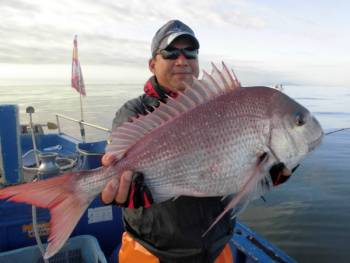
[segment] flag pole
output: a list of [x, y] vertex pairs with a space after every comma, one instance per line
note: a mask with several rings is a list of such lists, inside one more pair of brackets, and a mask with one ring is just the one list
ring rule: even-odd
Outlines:
[[86, 140], [85, 135], [85, 130], [84, 126], [82, 122], [84, 122], [83, 106], [82, 100], [82, 96], [81, 92], [79, 92], [80, 96], [80, 107], [81, 117], [81, 121], [79, 123], [80, 128], [80, 132], [83, 142], [87, 141]]
[[72, 65], [72, 87], [76, 89], [79, 93], [80, 95], [80, 115], [81, 119], [79, 123], [80, 129], [81, 139], [82, 137], [83, 142], [85, 142], [85, 129], [83, 124], [84, 120], [83, 107], [82, 96], [86, 96], [84, 81], [83, 82], [83, 77], [80, 65], [78, 58], [77, 36], [78, 35], [75, 35], [74, 40], [73, 56]]
[[83, 104], [82, 101], [82, 94], [80, 94], [80, 107], [81, 115], [80, 113], [81, 119], [81, 121], [84, 121]]

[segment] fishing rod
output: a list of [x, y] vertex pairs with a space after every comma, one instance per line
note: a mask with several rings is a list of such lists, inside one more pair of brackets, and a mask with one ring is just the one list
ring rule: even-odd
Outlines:
[[329, 135], [334, 133], [346, 130], [349, 130], [350, 128], [350, 127], [346, 127], [348, 128], [343, 128], [333, 131], [326, 133], [325, 134], [325, 135]]

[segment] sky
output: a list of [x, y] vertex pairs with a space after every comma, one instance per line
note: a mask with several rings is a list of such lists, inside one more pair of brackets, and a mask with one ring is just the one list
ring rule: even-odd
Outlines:
[[258, 84], [271, 84], [328, 85], [347, 86], [350, 81], [350, 19], [348, 13], [350, 6], [350, 1], [298, 0], [275, 1], [273, 0], [257, 1], [249, 0], [203, 0], [199, 1], [141, 0], [73, 0], [0, 0], [1, 19], [0, 28], [0, 80], [25, 79], [60, 79], [70, 81], [71, 61], [74, 34], [78, 35], [79, 58], [84, 76], [86, 82], [118, 81], [123, 82], [144, 82], [150, 75], [148, 68], [148, 60], [150, 56], [150, 43], [157, 29], [171, 19], [178, 19], [189, 25], [194, 31], [200, 42], [200, 65], [202, 69], [210, 70], [210, 62], [219, 63], [223, 61], [236, 72], [243, 85]]

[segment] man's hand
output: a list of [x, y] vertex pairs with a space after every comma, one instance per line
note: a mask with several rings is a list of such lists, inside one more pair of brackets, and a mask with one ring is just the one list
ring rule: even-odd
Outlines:
[[[120, 183], [118, 189], [117, 187], [117, 183], [118, 183], [116, 178], [111, 179], [102, 191], [101, 196], [102, 201], [106, 204], [108, 204], [114, 201], [118, 204], [122, 205], [123, 204], [127, 201], [130, 187], [132, 180], [133, 172], [129, 170], [125, 170], [122, 174], [120, 178]], [[104, 166], [108, 166], [112, 164], [116, 159], [114, 155], [107, 153], [102, 157], [102, 163]]]
[[294, 172], [299, 166], [299, 164], [292, 169], [291, 171], [287, 168], [283, 162], [281, 162], [274, 165], [270, 168], [270, 176], [274, 186], [278, 186], [278, 185], [282, 184], [288, 180]]

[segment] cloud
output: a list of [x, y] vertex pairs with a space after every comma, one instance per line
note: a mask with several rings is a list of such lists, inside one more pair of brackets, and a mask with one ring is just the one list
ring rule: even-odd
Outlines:
[[1, 1], [0, 3], [0, 7], [2, 10], [7, 9], [11, 9], [19, 11], [21, 10], [26, 11], [38, 11], [39, 9], [36, 5], [30, 2], [23, 1], [19, 0], [13, 0], [9, 1]]
[[[166, 0], [137, 0], [121, 1], [99, 0], [50, 1], [42, 0], [1, 0], [0, 5], [1, 10], [0, 39], [0, 63], [53, 64], [70, 64], [74, 35], [78, 33], [79, 57], [83, 65], [104, 65], [146, 67], [150, 54], [150, 43], [155, 31], [169, 19], [177, 18], [192, 26], [201, 41], [201, 60], [205, 63], [213, 59], [223, 59], [232, 61], [235, 67], [240, 67], [244, 72], [261, 75], [261, 79], [304, 79], [304, 73], [296, 74], [288, 73], [293, 66], [299, 67], [300, 63], [312, 61], [325, 67], [335, 61], [345, 65], [350, 59], [346, 58], [350, 39], [347, 33], [349, 22], [345, 6], [336, 12], [323, 2], [316, 6], [305, 3], [302, 9], [292, 1], [278, 1], [272, 4], [248, 0], [208, 0], [198, 1], [180, 0], [176, 1]], [[330, 16], [325, 16], [330, 9], [336, 15], [337, 20]], [[345, 79], [346, 75], [342, 76], [337, 74], [338, 78]], [[281, 67], [281, 72], [277, 70], [272, 67]], [[305, 67], [313, 71], [312, 67]]]
[[62, 63], [66, 62], [71, 52], [73, 35], [78, 33], [81, 40], [81, 49], [87, 63], [104, 63], [108, 64], [133, 63], [146, 60], [149, 56], [149, 43], [156, 29], [169, 19], [179, 17], [188, 23], [196, 25], [212, 26], [234, 25], [255, 28], [259, 28], [265, 25], [263, 18], [253, 15], [247, 15], [244, 6], [245, 1], [235, 1], [225, 6], [225, 2], [208, 0], [199, 2], [181, 0], [176, 2], [167, 0], [161, 1], [108, 1], [104, 0], [94, 1], [70, 1], [66, 0], [54, 2], [50, 1], [9, 1], [1, 1], [2, 13], [2, 22], [0, 26], [0, 38], [4, 40], [0, 45], [0, 62], [5, 63]]

